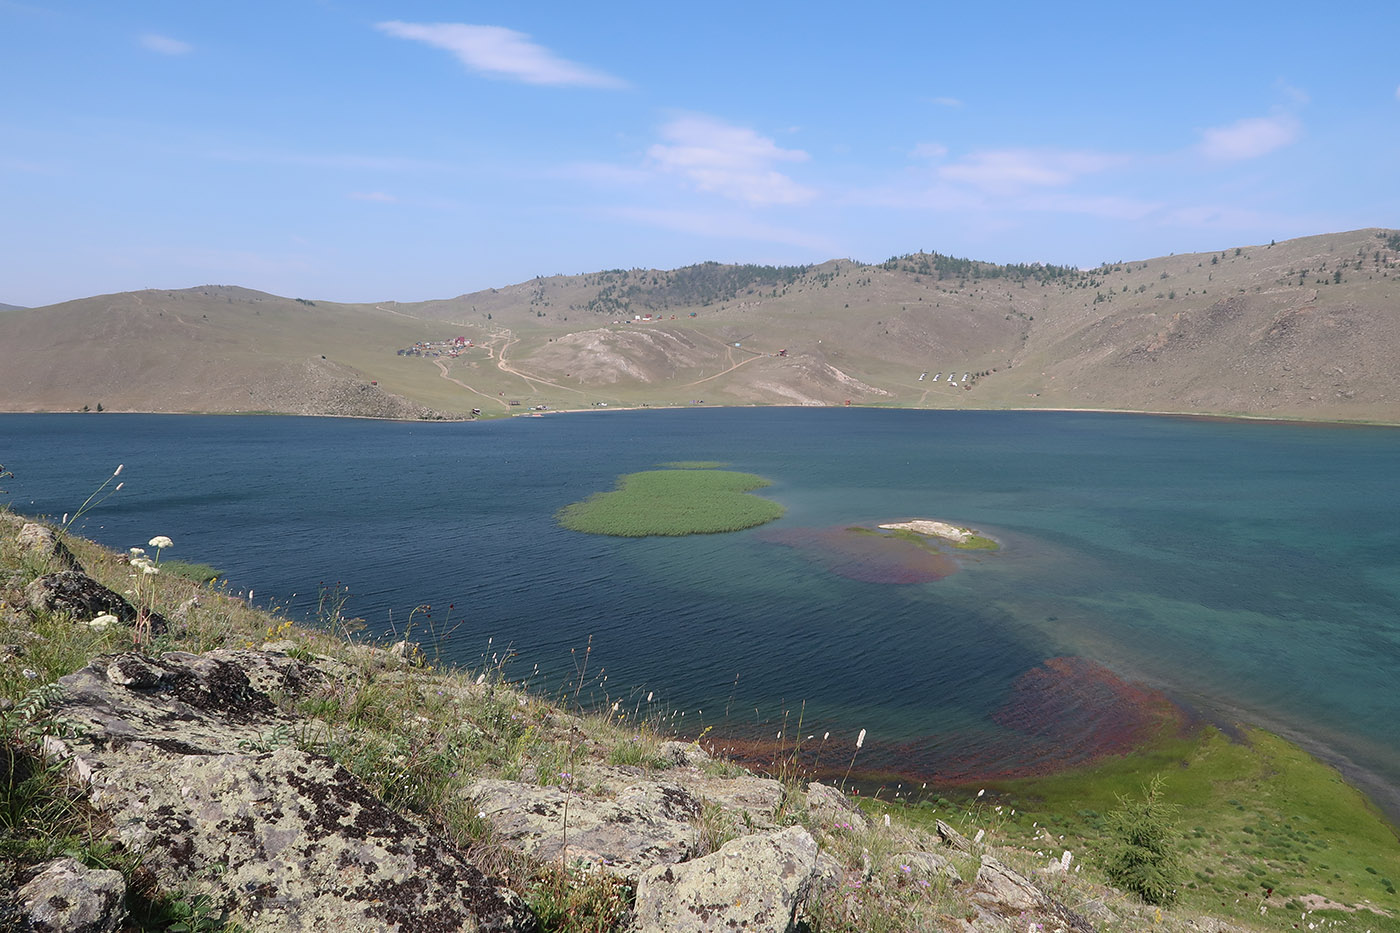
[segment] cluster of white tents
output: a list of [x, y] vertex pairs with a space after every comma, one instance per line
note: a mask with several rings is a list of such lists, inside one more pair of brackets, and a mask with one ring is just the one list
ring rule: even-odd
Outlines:
[[[955, 385], [959, 383], [955, 372], [950, 372], [948, 378], [948, 383]], [[931, 381], [938, 382], [942, 377], [944, 373], [940, 372], [935, 375]], [[971, 373], [964, 373], [962, 380], [965, 383], [970, 380]], [[928, 375], [927, 371], [920, 375], [918, 381], [923, 381]]]

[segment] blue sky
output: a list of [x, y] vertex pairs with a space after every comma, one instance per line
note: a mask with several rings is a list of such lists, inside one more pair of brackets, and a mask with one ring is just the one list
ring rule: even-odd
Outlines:
[[1400, 4], [1329, 8], [1294, 2], [1127, 4], [739, 3], [507, 3], [322, 0], [206, 2], [0, 0], [0, 217], [0, 301], [33, 305], [128, 289], [234, 283], [285, 295], [348, 301], [447, 297], [543, 275], [625, 267], [675, 267], [705, 260], [794, 264], [846, 257], [870, 262], [921, 248], [980, 259], [1089, 265], [1400, 222]]

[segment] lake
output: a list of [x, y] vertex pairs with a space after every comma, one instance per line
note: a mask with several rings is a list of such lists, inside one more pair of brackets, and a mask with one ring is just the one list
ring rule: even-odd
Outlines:
[[[860, 762], [914, 780], [1020, 773], [1071, 763], [1125, 726], [1102, 711], [1122, 702], [1127, 688], [1105, 672], [1158, 687], [1203, 717], [1264, 724], [1341, 763], [1395, 818], [1400, 806], [1400, 431], [1391, 428], [1264, 423], [1112, 414], [771, 408], [619, 411], [444, 424], [248, 416], [0, 415], [0, 462], [15, 473], [8, 499], [16, 511], [58, 517], [74, 510], [122, 462], [124, 487], [81, 520], [77, 531], [120, 550], [164, 533], [176, 542], [166, 556], [219, 566], [234, 587], [297, 618], [315, 617], [319, 594], [339, 584], [348, 589], [347, 609], [379, 637], [413, 624], [415, 636], [465, 666], [514, 650], [507, 672], [551, 692], [565, 691], [675, 720], [681, 729], [753, 738], [799, 728], [850, 754], [856, 731], [869, 730]], [[739, 533], [669, 539], [612, 539], [563, 530], [552, 519], [559, 507], [612, 487], [618, 475], [678, 460], [715, 460], [773, 481], [762, 493], [788, 509], [778, 523]], [[978, 527], [1003, 542], [999, 553], [957, 555], [958, 572], [930, 582], [899, 583], [849, 571], [863, 560], [828, 545], [846, 526], [928, 517]]]

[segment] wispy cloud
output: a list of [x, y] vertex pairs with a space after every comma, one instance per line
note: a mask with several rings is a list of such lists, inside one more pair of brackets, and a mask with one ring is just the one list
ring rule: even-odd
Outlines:
[[370, 192], [351, 192], [348, 197], [354, 200], [383, 203], [398, 203], [398, 198], [385, 192], [375, 191]]
[[576, 86], [614, 89], [628, 86], [621, 79], [559, 57], [548, 49], [531, 41], [529, 35], [503, 27], [450, 23], [422, 24], [389, 21], [376, 24], [376, 28], [391, 36], [418, 41], [452, 52], [466, 67], [491, 77], [514, 80], [533, 85]]
[[1106, 153], [1048, 149], [1008, 149], [975, 152], [958, 162], [940, 167], [937, 174], [945, 180], [965, 184], [993, 194], [1009, 195], [1030, 189], [1065, 186], [1085, 175], [1096, 173], [1126, 162], [1125, 157]]
[[1210, 128], [1203, 131], [1198, 150], [1208, 158], [1223, 161], [1234, 161], [1257, 158], [1294, 142], [1301, 134], [1301, 123], [1290, 114], [1278, 114], [1270, 117], [1245, 118], [1223, 127]]
[[1107, 195], [1075, 195], [1055, 192], [1025, 199], [1022, 206], [1029, 210], [1057, 213], [1081, 214], [1108, 220], [1139, 221], [1160, 211], [1164, 206], [1163, 202], [1130, 197]]
[[945, 156], [948, 152], [947, 146], [934, 142], [922, 142], [915, 145], [910, 154], [911, 158], [922, 159], [936, 159]]
[[1278, 225], [1281, 218], [1249, 208], [1218, 204], [1214, 205], [1194, 205], [1182, 207], [1168, 212], [1163, 219], [1166, 224], [1213, 229], [1248, 229]]
[[931, 98], [931, 102], [939, 106], [951, 108], [960, 108], [964, 105], [962, 100], [953, 97], [943, 96]]
[[1398, 84], [1395, 93], [1396, 100], [1400, 100], [1400, 86]]
[[172, 56], [186, 55], [193, 51], [193, 46], [183, 41], [167, 36], [151, 33], [147, 33], [139, 37], [139, 44], [148, 50], [162, 54]]
[[1296, 105], [1302, 106], [1310, 103], [1311, 99], [1310, 95], [1304, 90], [1290, 84], [1282, 78], [1275, 80], [1275, 87], [1284, 95]]
[[810, 201], [817, 192], [798, 183], [775, 168], [778, 163], [807, 161], [809, 157], [805, 151], [781, 148], [771, 139], [746, 128], [734, 126], [704, 115], [687, 115], [671, 121], [662, 128], [663, 143], [653, 144], [648, 151], [649, 161], [663, 172], [683, 176], [699, 189], [751, 204], [796, 204]]

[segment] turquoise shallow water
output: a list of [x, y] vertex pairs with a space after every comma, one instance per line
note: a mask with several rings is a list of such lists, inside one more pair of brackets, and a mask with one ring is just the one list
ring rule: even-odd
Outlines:
[[[83, 520], [82, 532], [121, 549], [164, 533], [176, 540], [171, 556], [215, 564], [239, 587], [296, 615], [313, 615], [319, 586], [340, 581], [350, 590], [349, 609], [381, 633], [431, 603], [435, 625], [456, 630], [445, 651], [464, 664], [511, 644], [517, 676], [539, 664], [546, 687], [570, 682], [591, 635], [593, 695], [684, 713], [687, 730], [714, 724], [762, 731], [803, 709], [805, 731], [849, 736], [865, 727], [890, 761], [904, 755], [937, 773], [940, 756], [979, 745], [1031, 765], [1042, 750], [994, 720], [1020, 677], [1051, 657], [1076, 654], [1164, 687], [1190, 704], [1278, 728], [1372, 776], [1368, 787], [1394, 815], [1400, 806], [1400, 430], [1254, 423], [1100, 414], [743, 409], [591, 413], [474, 424], [410, 424], [321, 419], [115, 415], [0, 415], [0, 460], [17, 475], [6, 484], [16, 510], [58, 516], [73, 509], [121, 462], [126, 486]], [[942, 518], [987, 529], [1006, 542], [1002, 554], [964, 558], [962, 571], [937, 582], [898, 586], [849, 580], [756, 532], [676, 539], [607, 539], [564, 531], [551, 519], [558, 507], [612, 486], [618, 474], [689, 459], [721, 460], [774, 481], [764, 493], [788, 507], [780, 529], [820, 528], [914, 517]]]

